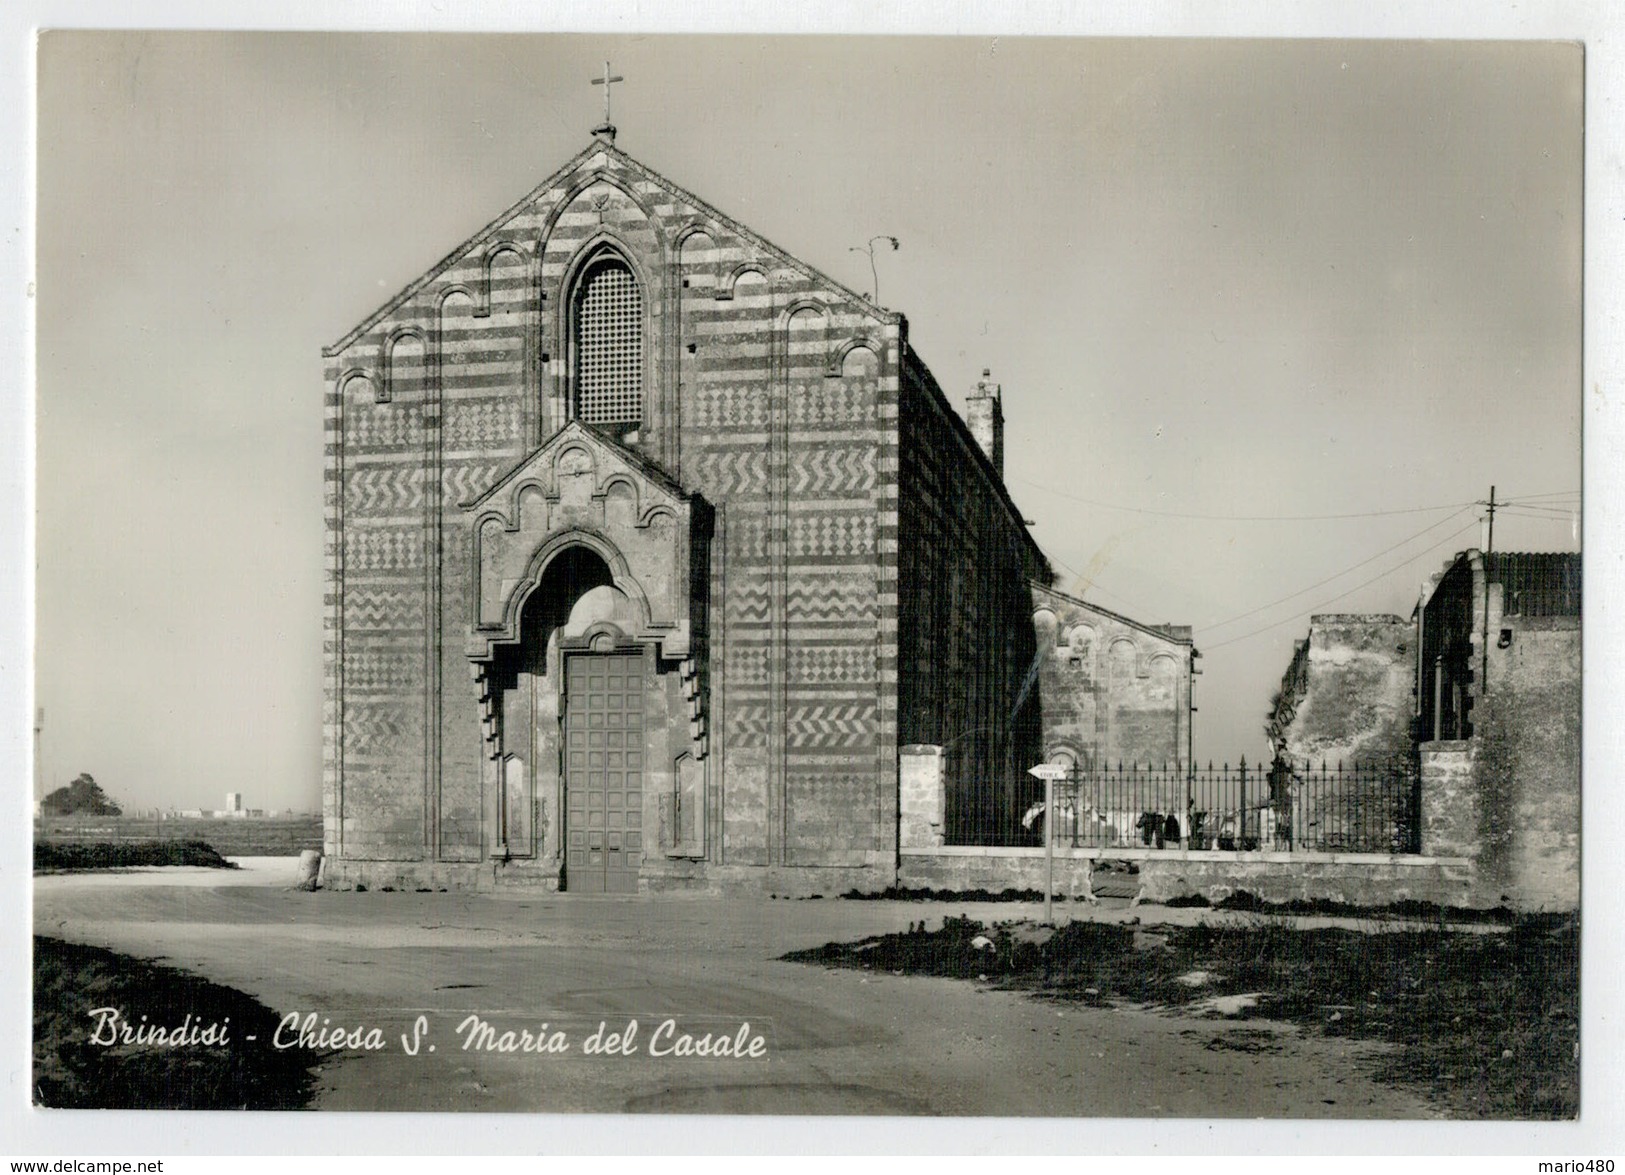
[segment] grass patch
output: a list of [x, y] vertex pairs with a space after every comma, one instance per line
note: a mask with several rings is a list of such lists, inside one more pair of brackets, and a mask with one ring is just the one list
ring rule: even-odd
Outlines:
[[239, 867], [222, 857], [213, 847], [202, 841], [149, 840], [143, 841], [80, 843], [64, 842], [39, 842], [34, 845], [34, 871], [39, 872], [84, 871], [157, 866], [200, 866], [232, 870]]
[[841, 896], [845, 900], [876, 900], [929, 902], [944, 901], [967, 902], [1031, 902], [1043, 900], [1042, 890], [1009, 888], [996, 892], [984, 889], [964, 890], [933, 889], [926, 887], [899, 887], [895, 885], [881, 891], [862, 892], [854, 889]]
[[323, 848], [323, 831], [321, 815], [290, 817], [157, 818], [146, 816], [97, 817], [80, 814], [64, 816], [41, 816], [34, 820], [34, 841], [41, 842], [147, 841], [151, 840], [204, 841], [226, 856], [298, 856], [303, 850]]
[[1407, 900], [1376, 908], [1323, 899], [1293, 899], [1282, 902], [1267, 901], [1245, 890], [1234, 892], [1215, 904], [1200, 895], [1160, 903], [1169, 907], [1185, 906], [1208, 907], [1230, 911], [1365, 918], [1389, 917], [1414, 921], [1428, 921], [1470, 924], [1512, 924], [1517, 915], [1507, 907], [1487, 909], [1447, 906], [1431, 902]]
[[[34, 937], [33, 1092], [35, 1105], [55, 1108], [178, 1109], [298, 1109], [309, 1103], [315, 1053], [301, 1048], [273, 1049], [270, 1044], [280, 1017], [247, 995], [181, 972], [97, 948], [38, 936]], [[116, 1007], [125, 1021], [174, 1028], [190, 1017], [193, 1026], [223, 1025], [229, 1031], [230, 1043], [222, 1046], [100, 1045], [89, 1043], [97, 1024], [92, 1009]]]
[[[1284, 925], [1159, 927], [1153, 931], [1115, 923], [1077, 922], [1062, 927], [1045, 941], [1038, 928], [947, 918], [941, 931], [914, 930], [787, 954], [790, 961], [987, 981], [1049, 997], [1103, 1005], [1120, 1000], [1177, 1007], [1215, 996], [1260, 992], [1258, 1004], [1241, 1015], [1292, 1021], [1322, 1034], [1385, 1041], [1398, 1047], [1375, 1062], [1375, 1079], [1417, 1087], [1458, 1117], [1568, 1120], [1578, 1113], [1578, 926], [1574, 918], [1519, 918], [1505, 931], [1478, 933], [1435, 929], [1297, 930]], [[1210, 973], [1202, 985], [1179, 982], [1195, 970]]]
[[[877, 900], [925, 902], [1042, 902], [1043, 891], [1034, 888], [1019, 889], [1007, 888], [996, 892], [985, 889], [936, 889], [928, 887], [902, 887], [894, 885], [879, 891], [867, 891], [851, 890], [841, 896], [843, 900]], [[1106, 874], [1138, 875], [1138, 867], [1131, 862], [1111, 862], [1097, 865], [1095, 872], [1097, 877]], [[1056, 900], [1066, 900], [1065, 893], [1057, 893]]]

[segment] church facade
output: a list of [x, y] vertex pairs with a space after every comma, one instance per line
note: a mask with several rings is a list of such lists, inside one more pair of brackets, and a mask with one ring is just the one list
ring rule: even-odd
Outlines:
[[909, 345], [907, 323], [800, 262], [615, 148], [611, 132], [583, 151], [326, 351], [324, 820], [327, 885], [430, 888], [516, 884], [589, 893], [688, 887], [830, 893], [886, 887], [898, 874], [898, 747], [908, 743], [952, 746], [944, 800], [966, 826], [1007, 820], [1023, 799], [1024, 769], [1046, 753], [1033, 590], [1054, 578], [1003, 484], [999, 402], [972, 403], [973, 433]]

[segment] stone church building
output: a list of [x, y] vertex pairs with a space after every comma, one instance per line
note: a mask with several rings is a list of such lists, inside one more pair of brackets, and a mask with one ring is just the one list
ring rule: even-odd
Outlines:
[[[1002, 482], [1002, 399], [988, 383], [972, 394], [968, 426], [910, 345], [906, 319], [844, 288], [628, 156], [603, 131], [590, 145], [326, 351], [325, 882], [336, 887], [529, 885], [592, 893], [689, 887], [799, 893], [883, 888], [897, 879], [900, 747], [944, 746], [948, 823], [962, 830], [1007, 827], [1032, 795], [1025, 769], [1059, 748], [1077, 759], [1111, 734], [1112, 698], [1080, 654], [1078, 629], [1137, 737], [1177, 758], [1188, 716], [1189, 629], [1142, 629], [1052, 590], [1053, 573]], [[1053, 689], [1056, 673], [1073, 675], [1080, 688]]]

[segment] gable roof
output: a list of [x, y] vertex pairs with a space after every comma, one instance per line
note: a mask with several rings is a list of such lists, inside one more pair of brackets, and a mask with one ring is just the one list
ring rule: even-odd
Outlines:
[[1193, 644], [1192, 631], [1189, 626], [1171, 625], [1149, 625], [1135, 620], [1035, 580], [1030, 580], [1029, 585], [1033, 591], [1123, 624], [1169, 643], [1188, 646]]
[[324, 358], [338, 355], [474, 250], [499, 232], [510, 221], [571, 174], [580, 170], [596, 155], [601, 154], [659, 186], [763, 251], [773, 254], [783, 265], [796, 270], [813, 282], [832, 288], [877, 322], [901, 322], [902, 314], [875, 306], [869, 299], [811, 266], [613, 145], [596, 139], [549, 176], [456, 247], [334, 343], [323, 348]]
[[646, 458], [573, 419], [568, 422], [520, 460], [489, 487], [473, 498], [458, 504], [463, 510], [471, 510], [486, 502], [514, 480], [542, 454], [571, 440], [581, 441], [611, 453], [644, 478], [679, 501], [687, 501], [690, 496], [676, 481]]

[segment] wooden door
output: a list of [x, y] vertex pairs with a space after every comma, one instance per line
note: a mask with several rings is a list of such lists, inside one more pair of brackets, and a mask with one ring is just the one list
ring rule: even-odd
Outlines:
[[641, 833], [643, 750], [643, 657], [640, 653], [568, 654], [566, 663], [565, 772], [566, 808], [566, 888], [576, 892], [635, 892], [642, 859]]

